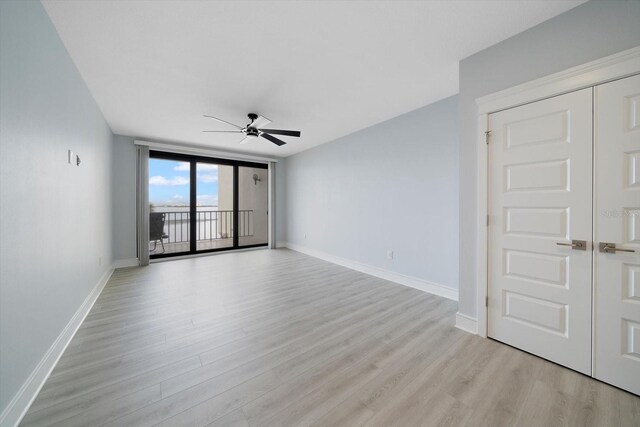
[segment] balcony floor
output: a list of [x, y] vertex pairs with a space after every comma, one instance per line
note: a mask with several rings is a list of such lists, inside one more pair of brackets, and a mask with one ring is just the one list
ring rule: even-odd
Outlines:
[[[164, 242], [164, 252], [162, 246], [158, 240], [154, 250], [154, 243], [150, 243], [150, 255], [169, 254], [189, 251], [190, 242], [170, 243]], [[229, 238], [225, 239], [201, 240], [197, 242], [197, 250], [206, 250], [227, 248], [231, 249], [233, 245], [233, 239]], [[267, 240], [263, 237], [249, 236], [247, 237], [239, 237], [239, 246], [247, 246], [261, 244], [265, 244]]]

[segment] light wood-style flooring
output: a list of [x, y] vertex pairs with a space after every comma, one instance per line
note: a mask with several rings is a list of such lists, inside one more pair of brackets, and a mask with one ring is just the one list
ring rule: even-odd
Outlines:
[[505, 345], [462, 332], [453, 326], [457, 303], [287, 250], [260, 250], [157, 263], [145, 268], [117, 269], [25, 417], [22, 425], [91, 426], [175, 426], [198, 425], [225, 426], [529, 426], [640, 426], [640, 398]]

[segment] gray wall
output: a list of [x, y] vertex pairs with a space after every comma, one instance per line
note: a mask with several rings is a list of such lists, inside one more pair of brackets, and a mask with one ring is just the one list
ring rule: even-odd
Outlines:
[[[0, 413], [5, 408], [112, 263], [111, 187], [112, 134], [39, 1], [0, 1], [0, 331]], [[75, 150], [83, 160], [80, 168], [67, 164], [67, 149]]]
[[477, 111], [475, 99], [479, 97], [640, 45], [640, 1], [593, 0], [465, 59], [460, 64], [460, 91], [459, 95], [460, 133], [460, 269], [459, 312], [476, 317], [476, 283], [475, 276], [477, 262], [475, 251], [477, 229], [476, 225], [477, 207], [476, 201]]
[[136, 162], [137, 156], [134, 138], [115, 134], [113, 148], [113, 179], [112, 183], [113, 193], [112, 219], [113, 223], [113, 260], [129, 260], [137, 258], [136, 237]]
[[[286, 170], [287, 240], [292, 243], [347, 259], [454, 288], [458, 288], [458, 104], [456, 96], [446, 99], [288, 158]], [[386, 258], [386, 250], [393, 250], [395, 254], [393, 261]]]

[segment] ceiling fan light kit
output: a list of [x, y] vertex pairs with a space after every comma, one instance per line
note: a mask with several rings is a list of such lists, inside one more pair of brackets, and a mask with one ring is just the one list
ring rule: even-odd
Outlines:
[[262, 128], [272, 122], [271, 120], [255, 113], [249, 113], [248, 116], [251, 122], [244, 127], [239, 126], [213, 116], [204, 115], [204, 117], [210, 118], [234, 127], [237, 129], [235, 130], [221, 131], [204, 131], [202, 132], [219, 133], [244, 133], [246, 136], [239, 144], [245, 144], [261, 137], [279, 146], [286, 144], [286, 142], [272, 135], [280, 135], [296, 137], [300, 137], [302, 132], [291, 130], [270, 129]]

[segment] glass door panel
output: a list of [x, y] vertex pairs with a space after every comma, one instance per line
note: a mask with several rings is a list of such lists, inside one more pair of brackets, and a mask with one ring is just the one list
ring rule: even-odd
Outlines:
[[238, 177], [238, 246], [244, 246], [263, 245], [268, 243], [268, 169], [254, 167], [238, 166]]
[[268, 244], [268, 170], [266, 165], [182, 154], [151, 151], [149, 162], [150, 242], [150, 257], [155, 258], [216, 251], [253, 246], [264, 246]]
[[233, 196], [233, 166], [201, 162], [197, 162], [196, 168], [196, 251], [204, 251], [223, 248], [229, 248], [234, 246]]
[[150, 256], [178, 253], [189, 253], [190, 246], [190, 163], [181, 161], [155, 158], [149, 158], [149, 210], [150, 214], [149, 223], [149, 244]]

